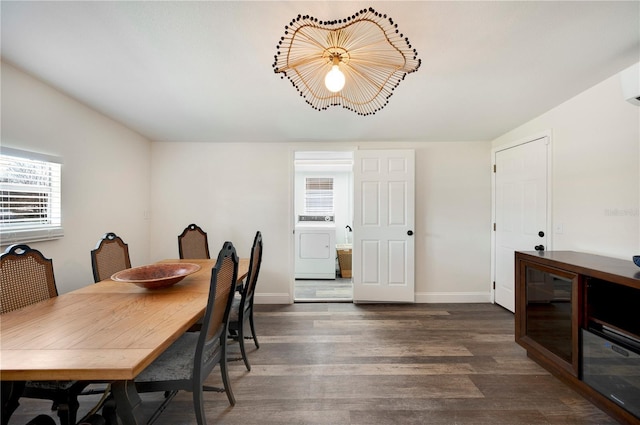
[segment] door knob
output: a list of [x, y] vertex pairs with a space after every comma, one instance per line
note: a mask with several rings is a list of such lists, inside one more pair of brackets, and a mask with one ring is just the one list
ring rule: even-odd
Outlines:
[[408, 230], [410, 231], [407, 231], [407, 235], [412, 236], [413, 235], [413, 231], [412, 230]]
[[542, 245], [537, 245], [533, 248], [537, 251], [544, 251], [544, 246]]

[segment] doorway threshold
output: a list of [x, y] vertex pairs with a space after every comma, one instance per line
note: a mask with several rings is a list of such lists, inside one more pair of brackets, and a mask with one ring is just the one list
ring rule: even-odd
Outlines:
[[338, 278], [327, 280], [306, 280], [296, 279], [294, 283], [294, 302], [353, 302], [353, 287], [351, 278]]
[[353, 303], [353, 298], [296, 298], [293, 303]]

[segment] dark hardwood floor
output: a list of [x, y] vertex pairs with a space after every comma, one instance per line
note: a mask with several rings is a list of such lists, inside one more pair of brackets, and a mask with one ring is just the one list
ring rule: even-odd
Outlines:
[[[528, 358], [523, 349], [514, 342], [514, 315], [493, 304], [475, 304], [355, 305], [348, 303], [301, 303], [285, 306], [257, 305], [255, 319], [261, 347], [258, 351], [249, 340], [252, 371], [247, 373], [242, 362], [231, 363], [231, 377], [237, 405], [230, 407], [224, 394], [205, 393], [208, 423], [233, 425], [326, 424], [336, 425], [421, 424], [526, 425], [545, 424], [561, 425], [616, 424], [612, 419]], [[196, 424], [190, 393], [179, 393], [157, 421], [158, 425]], [[46, 412], [50, 405], [46, 402], [22, 399], [22, 404], [9, 424], [24, 424], [38, 413]], [[145, 394], [143, 407], [151, 412], [162, 395]], [[217, 368], [208, 380], [213, 385], [221, 383]], [[94, 396], [82, 400], [82, 409], [89, 408]]]

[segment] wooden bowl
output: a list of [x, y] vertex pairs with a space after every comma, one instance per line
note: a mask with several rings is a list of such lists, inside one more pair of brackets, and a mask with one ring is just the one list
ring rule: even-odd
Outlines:
[[181, 280], [185, 277], [200, 270], [201, 266], [191, 263], [159, 263], [157, 264], [147, 265], [123, 270], [112, 275], [111, 279], [115, 281], [133, 283], [141, 287], [148, 289], [154, 289], [165, 288], [173, 285]]

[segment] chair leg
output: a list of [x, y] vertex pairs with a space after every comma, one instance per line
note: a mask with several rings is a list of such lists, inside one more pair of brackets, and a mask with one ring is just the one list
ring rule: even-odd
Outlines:
[[194, 389], [193, 394], [194, 412], [195, 410], [196, 420], [198, 425], [206, 425], [206, 418], [204, 410], [204, 405], [203, 392], [202, 388], [197, 388], [199, 389]]
[[245, 349], [245, 345], [244, 340], [245, 340], [244, 331], [244, 323], [242, 323], [239, 328], [239, 332], [238, 341], [240, 349], [241, 355], [247, 370], [251, 372], [251, 366]]
[[255, 345], [258, 350], [260, 347], [255, 329], [253, 315], [253, 310], [252, 308], [249, 315], [249, 319], [251, 331], [254, 342]]
[[227, 395], [229, 402], [231, 406], [235, 406], [236, 401], [234, 396], [232, 390], [228, 373], [227, 361], [226, 356], [226, 346], [223, 352], [223, 357], [220, 363], [220, 367], [224, 389]]

